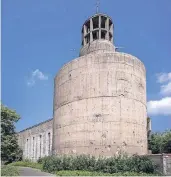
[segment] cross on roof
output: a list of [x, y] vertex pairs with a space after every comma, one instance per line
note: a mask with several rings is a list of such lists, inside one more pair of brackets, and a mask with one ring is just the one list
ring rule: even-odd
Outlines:
[[96, 13], [99, 13], [99, 10], [100, 0], [96, 0]]

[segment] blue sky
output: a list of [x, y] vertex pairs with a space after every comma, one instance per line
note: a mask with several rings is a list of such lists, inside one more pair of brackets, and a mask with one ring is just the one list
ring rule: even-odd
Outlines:
[[[53, 113], [53, 85], [54, 77], [63, 64], [77, 57], [81, 44], [81, 26], [88, 17], [94, 14], [96, 10], [95, 6], [96, 0], [16, 0], [2, 0], [2, 102], [9, 107], [14, 109], [21, 115], [21, 119], [16, 125], [18, 131], [28, 127], [52, 117]], [[106, 13], [113, 19], [114, 25], [114, 43], [125, 48], [121, 51], [134, 55], [142, 60], [146, 66], [147, 74], [147, 94], [149, 114], [152, 119], [152, 127], [153, 131], [162, 131], [171, 127], [171, 47], [171, 23], [170, 19], [171, 15], [171, 0], [128, 0], [101, 0], [100, 5], [100, 12]]]

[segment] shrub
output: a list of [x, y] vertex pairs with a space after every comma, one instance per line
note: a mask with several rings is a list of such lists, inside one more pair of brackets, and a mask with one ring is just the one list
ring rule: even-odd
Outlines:
[[9, 166], [4, 166], [2, 167], [1, 168], [1, 176], [19, 176], [19, 171], [17, 167]]
[[37, 160], [37, 163], [42, 164], [43, 164], [43, 163], [47, 157], [48, 158], [50, 157], [48, 156], [44, 156], [46, 157], [42, 157]]
[[52, 156], [50, 156], [48, 157], [43, 160], [43, 165], [42, 163], [43, 166], [43, 170], [49, 172], [53, 172], [58, 171], [63, 169], [62, 167], [61, 169], [62, 159], [63, 158]]
[[[75, 170], [89, 170], [89, 168], [93, 170], [95, 164], [93, 164], [93, 162], [90, 156], [84, 155], [80, 155], [73, 158], [73, 165], [72, 169]], [[91, 164], [91, 167], [88, 166]]]
[[97, 160], [95, 157], [91, 156], [84, 155], [74, 156], [69, 156], [63, 155], [65, 156], [49, 156], [42, 158], [38, 160], [39, 163], [32, 162], [28, 160], [24, 161], [15, 162], [9, 165], [18, 166], [22, 166], [36, 168], [51, 173], [64, 174], [64, 176], [84, 175], [85, 176], [99, 176], [99, 175], [103, 176], [105, 172], [105, 176], [111, 174], [114, 176], [123, 176], [121, 175], [128, 176], [135, 176], [139, 174], [143, 175], [152, 174], [156, 174], [155, 171], [156, 166], [152, 162], [152, 161], [145, 156], [140, 156], [136, 155], [129, 157], [125, 155], [120, 156], [116, 157], [105, 158], [99, 157]]
[[62, 164], [63, 170], [67, 170], [74, 169], [74, 157], [70, 156], [67, 156], [65, 155], [61, 157], [62, 159]]
[[108, 158], [104, 158], [100, 157], [101, 158], [96, 159], [92, 156], [81, 155], [77, 156], [54, 156], [46, 157], [39, 161], [39, 163], [42, 163], [42, 169], [48, 172], [53, 173], [57, 171], [68, 170], [74, 170], [93, 171], [105, 173], [111, 173], [109, 174], [124, 172], [148, 173], [154, 173], [155, 171], [155, 166], [152, 162], [151, 160], [144, 156], [140, 156], [136, 155], [131, 157], [125, 156], [112, 157]]
[[155, 167], [156, 167], [155, 165], [148, 157], [144, 156], [140, 156], [134, 155], [136, 156], [132, 156], [130, 159], [129, 163], [130, 169], [132, 169], [133, 172], [139, 172], [154, 173], [155, 171]]

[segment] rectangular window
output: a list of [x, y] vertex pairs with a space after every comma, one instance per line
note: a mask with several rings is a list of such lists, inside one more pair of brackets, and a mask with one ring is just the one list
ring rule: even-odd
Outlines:
[[87, 45], [90, 41], [90, 34], [86, 34], [88, 35], [84, 38], [86, 39], [86, 43]]
[[99, 16], [98, 16], [96, 17], [95, 17], [92, 19], [93, 23], [93, 29], [99, 28]]
[[50, 156], [50, 133], [48, 133], [48, 153]]
[[107, 18], [102, 16], [101, 19], [101, 28], [105, 28], [105, 26]]
[[99, 31], [97, 30], [98, 31], [93, 31], [92, 35], [93, 33], [93, 40], [95, 40], [99, 39]]
[[107, 32], [103, 30], [101, 32], [101, 39], [106, 39], [106, 34]]
[[109, 33], [109, 39], [112, 43], [112, 35], [113, 34]]
[[112, 30], [112, 22], [109, 18], [109, 29], [111, 33]]
[[32, 156], [34, 159], [34, 136], [33, 139], [33, 156]]
[[42, 135], [40, 135], [40, 158], [42, 153], [42, 151], [41, 153], [42, 149]]
[[90, 21], [88, 21], [85, 25], [86, 33], [89, 33], [90, 31]]
[[28, 148], [29, 150], [28, 145], [28, 138], [27, 140], [27, 146], [26, 144], [27, 148], [27, 159], [28, 157], [28, 150], [29, 152]]

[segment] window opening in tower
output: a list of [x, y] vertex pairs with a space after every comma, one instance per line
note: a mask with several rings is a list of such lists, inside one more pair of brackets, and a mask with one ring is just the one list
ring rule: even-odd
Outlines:
[[92, 32], [93, 36], [93, 40], [95, 40], [99, 39], [99, 30], [94, 31]]
[[101, 31], [101, 39], [106, 39], [106, 31], [102, 30]]
[[105, 26], [107, 18], [102, 16], [101, 17], [101, 28], [105, 28]]
[[99, 16], [95, 17], [91, 20], [93, 20], [93, 29], [95, 29], [99, 27]]

